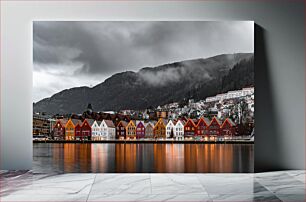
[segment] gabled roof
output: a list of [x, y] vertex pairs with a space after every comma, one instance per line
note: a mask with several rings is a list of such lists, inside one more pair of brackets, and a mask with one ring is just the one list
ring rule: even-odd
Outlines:
[[236, 126], [236, 125], [230, 118], [226, 118], [221, 127], [223, 127], [227, 121], [231, 126]]
[[75, 127], [78, 123], [80, 126], [82, 122], [78, 119], [71, 119], [71, 120]]
[[174, 127], [175, 125], [175, 121], [171, 120], [169, 120], [166, 125], [167, 127], [171, 122]]
[[136, 127], [136, 121], [134, 120], [130, 120], [127, 125], [134, 125], [132, 126]]
[[102, 121], [96, 121], [99, 126], [101, 125]]
[[218, 122], [217, 123], [221, 126], [220, 122], [218, 118], [214, 116], [209, 125], [210, 126], [213, 122], [214, 120]]
[[93, 119], [86, 119], [89, 125], [92, 126], [95, 120]]
[[151, 125], [152, 128], [153, 126], [154, 128], [155, 124], [151, 122], [148, 122], [144, 124], [145, 128], [149, 125]]
[[104, 120], [105, 123], [108, 127], [115, 128], [115, 126], [112, 120]]
[[165, 128], [167, 124], [167, 120], [163, 119], [164, 118], [159, 118], [159, 120], [155, 123], [154, 127], [155, 127], [160, 123], [162, 123], [164, 126]]
[[97, 127], [100, 127], [100, 125], [97, 120], [94, 120], [93, 125], [92, 123], [92, 128], [95, 124], [96, 122]]
[[137, 120], [136, 122], [136, 126], [137, 128], [139, 124], [142, 124], [144, 127], [145, 125], [144, 121]]
[[202, 119], [208, 127], [209, 123], [210, 125], [210, 120], [209, 119], [205, 117], [201, 117], [198, 121], [197, 123], [197, 127], [200, 123]]
[[68, 120], [66, 119], [59, 119], [58, 121], [60, 122], [63, 127], [65, 127], [66, 123], [67, 125]]
[[121, 122], [122, 126], [126, 127], [128, 125], [129, 124], [125, 121], [121, 121], [117, 124], [118, 126]]
[[196, 125], [193, 121], [192, 119], [188, 119], [186, 123], [183, 125], [189, 124], [187, 123], [191, 123], [193, 126], [197, 126]]

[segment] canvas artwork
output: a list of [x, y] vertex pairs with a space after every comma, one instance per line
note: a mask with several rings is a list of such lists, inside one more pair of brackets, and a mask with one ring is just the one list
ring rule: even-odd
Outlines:
[[253, 172], [254, 166], [253, 160], [254, 134], [254, 21], [33, 21], [33, 170], [56, 172], [149, 173], [218, 173]]

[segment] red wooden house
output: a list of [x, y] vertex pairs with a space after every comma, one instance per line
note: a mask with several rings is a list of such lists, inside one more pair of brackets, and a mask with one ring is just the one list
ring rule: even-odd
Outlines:
[[121, 121], [117, 124], [116, 129], [116, 139], [126, 139], [126, 127], [128, 124], [128, 123], [124, 121]]
[[82, 127], [81, 128], [82, 124], [82, 123], [79, 119], [79, 121], [75, 123], [75, 139], [77, 140], [81, 140], [82, 139], [81, 135], [81, 131]]
[[219, 120], [215, 117], [214, 116], [207, 128], [208, 130], [208, 135], [211, 136], [220, 136], [220, 129], [221, 125]]
[[229, 118], [227, 118], [224, 122], [221, 127], [221, 135], [224, 136], [229, 136], [231, 137], [235, 135], [236, 129], [236, 124]]
[[143, 121], [136, 121], [136, 139], [140, 139], [145, 138], [145, 126]]
[[207, 128], [210, 123], [209, 119], [201, 117], [198, 122], [196, 126], [196, 136], [199, 136], [203, 138], [208, 136], [208, 128]]
[[81, 140], [90, 140], [91, 138], [91, 126], [94, 121], [95, 120], [89, 119], [85, 119], [82, 124], [81, 127]]
[[64, 119], [60, 119], [56, 121], [56, 123], [53, 128], [53, 139], [58, 140], [64, 140], [65, 138], [65, 126], [67, 122], [68, 121]]
[[192, 119], [188, 119], [184, 126], [184, 138], [194, 138], [196, 134], [196, 125]]

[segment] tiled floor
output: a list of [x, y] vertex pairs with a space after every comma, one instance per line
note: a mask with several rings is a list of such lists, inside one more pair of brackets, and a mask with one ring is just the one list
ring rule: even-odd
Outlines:
[[1, 171], [1, 176], [0, 193], [1, 201], [107, 201], [211, 201], [290, 201], [294, 202], [305, 201], [305, 171], [295, 171], [282, 171], [252, 174], [52, 174], [42, 174], [23, 171], [19, 171], [11, 172]]

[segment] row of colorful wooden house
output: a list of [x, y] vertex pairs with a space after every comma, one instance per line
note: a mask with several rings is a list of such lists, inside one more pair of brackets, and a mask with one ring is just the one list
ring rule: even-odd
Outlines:
[[128, 122], [124, 121], [121, 121], [115, 126], [112, 120], [97, 121], [92, 119], [86, 119], [83, 121], [76, 119], [71, 119], [67, 120], [63, 119], [59, 119], [54, 126], [53, 131], [53, 138], [59, 140], [95, 140], [132, 139], [174, 139], [176, 140], [193, 139], [197, 138], [209, 140], [220, 136], [224, 137], [229, 136], [234, 136], [236, 131], [236, 125], [232, 120], [228, 118], [222, 123], [215, 117], [211, 120], [201, 117], [199, 120], [191, 119], [168, 120], [161, 118], [157, 121], [151, 121], [147, 122], [143, 121], [136, 121], [132, 120]]

